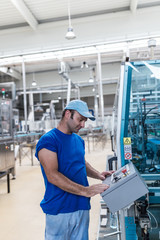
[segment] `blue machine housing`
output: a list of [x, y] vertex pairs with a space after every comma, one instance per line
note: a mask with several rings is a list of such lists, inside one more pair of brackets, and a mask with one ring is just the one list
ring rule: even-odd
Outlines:
[[[132, 158], [131, 160], [135, 165], [145, 180], [148, 186], [149, 190], [149, 207], [157, 207], [157, 213], [160, 209], [160, 140], [160, 61], [149, 61], [147, 62], [136, 62], [126, 63], [124, 67], [123, 85], [121, 117], [120, 146], [121, 166], [123, 166], [129, 162], [125, 160], [124, 151], [124, 145], [123, 140], [126, 136], [131, 138], [132, 154]], [[137, 239], [137, 231], [135, 228], [135, 224], [129, 224], [135, 222], [134, 216], [129, 219], [128, 221], [128, 217], [125, 217], [126, 240], [130, 240]], [[152, 232], [149, 239], [156, 239], [154, 234], [152, 238]]]

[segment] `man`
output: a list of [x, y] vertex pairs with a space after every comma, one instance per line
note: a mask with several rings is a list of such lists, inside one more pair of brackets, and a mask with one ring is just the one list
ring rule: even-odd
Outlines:
[[97, 194], [101, 193], [110, 186], [101, 183], [90, 186], [88, 185], [87, 176], [101, 180], [104, 180], [106, 176], [111, 174], [111, 172], [105, 172], [101, 173], [94, 169], [85, 159], [85, 153], [84, 140], [76, 134], [82, 127], [83, 129], [88, 118], [95, 121], [95, 117], [90, 114], [86, 103], [80, 100], [72, 100], [65, 108], [62, 114], [62, 118], [57, 127], [48, 132], [40, 138], [36, 148], [36, 156], [40, 162], [45, 184], [45, 194], [43, 199], [40, 204], [46, 216], [45, 240], [88, 240], [89, 213], [90, 205], [90, 198]]

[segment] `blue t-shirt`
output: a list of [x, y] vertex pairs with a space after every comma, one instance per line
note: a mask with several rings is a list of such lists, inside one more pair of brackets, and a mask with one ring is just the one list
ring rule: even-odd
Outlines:
[[[41, 149], [45, 148], [49, 150], [57, 153], [58, 163], [58, 171], [74, 182], [84, 186], [88, 186], [88, 183], [84, 156], [85, 154], [84, 145], [84, 141], [81, 137], [74, 133], [70, 135], [64, 133], [55, 128], [43, 135], [38, 142], [36, 148], [36, 152], [35, 156], [38, 158], [38, 153]], [[41, 164], [41, 168], [44, 179], [45, 187], [45, 194], [43, 199], [40, 204], [44, 212], [48, 214], [55, 215], [61, 213], [67, 213], [76, 211], [81, 210], [90, 210], [90, 199], [86, 197], [73, 194], [67, 192], [48, 182], [46, 175]]]

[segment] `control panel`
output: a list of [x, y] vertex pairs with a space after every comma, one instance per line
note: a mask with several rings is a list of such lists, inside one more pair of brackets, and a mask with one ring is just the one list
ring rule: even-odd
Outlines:
[[124, 166], [116, 171], [110, 176], [106, 178], [103, 182], [105, 184], [109, 185], [110, 187], [101, 194], [102, 197], [105, 202], [110, 210], [113, 213], [121, 209], [126, 207], [139, 198], [148, 193], [148, 189], [145, 183], [141, 177], [139, 173], [135, 167], [132, 162], [130, 162]]
[[131, 173], [129, 166], [130, 165], [125, 165], [124, 167], [119, 170], [115, 172], [111, 175], [111, 183], [109, 184], [113, 184], [113, 185], [119, 181], [124, 179], [126, 177], [130, 175]]

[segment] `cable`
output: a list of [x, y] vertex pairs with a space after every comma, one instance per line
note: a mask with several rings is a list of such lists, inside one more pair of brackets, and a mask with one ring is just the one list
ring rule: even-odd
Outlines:
[[156, 224], [156, 227], [154, 228], [151, 227], [151, 229], [157, 229], [158, 227], [158, 222], [154, 215], [148, 210], [146, 211], [149, 213], [149, 217], [151, 221], [150, 214], [154, 220]]

